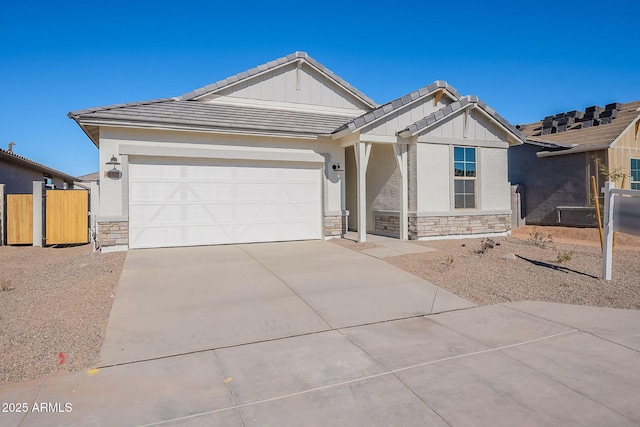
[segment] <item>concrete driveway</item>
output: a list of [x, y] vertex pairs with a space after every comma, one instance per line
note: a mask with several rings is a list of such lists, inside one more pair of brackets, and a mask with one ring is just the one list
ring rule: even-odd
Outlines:
[[[363, 426], [416, 425], [456, 426], [571, 425], [638, 425], [640, 421], [640, 311], [526, 302], [477, 307], [374, 258], [324, 242], [298, 242], [294, 243], [135, 251], [129, 252], [101, 354], [103, 368], [0, 387], [1, 402], [29, 402], [30, 410], [26, 413], [0, 413], [1, 425], [94, 425]], [[72, 411], [45, 412], [32, 410], [32, 404], [71, 403]]]
[[105, 366], [300, 335], [469, 307], [470, 303], [377, 259], [322, 241], [139, 250], [130, 252], [127, 257], [110, 317], [99, 366]]

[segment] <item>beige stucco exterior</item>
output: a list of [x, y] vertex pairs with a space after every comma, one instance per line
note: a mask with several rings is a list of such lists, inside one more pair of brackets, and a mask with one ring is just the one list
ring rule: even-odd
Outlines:
[[[129, 233], [129, 165], [156, 159], [178, 163], [198, 159], [262, 162], [276, 166], [285, 162], [315, 164], [321, 172], [321, 190], [324, 238], [342, 235], [347, 227], [358, 230], [359, 240], [364, 242], [367, 232], [391, 235], [404, 239], [446, 235], [505, 231], [504, 217], [510, 214], [510, 191], [507, 179], [507, 148], [515, 139], [477, 99], [461, 105], [459, 94], [445, 82], [437, 82], [381, 107], [304, 54], [298, 54], [270, 63], [183, 96], [191, 103], [204, 103], [237, 108], [247, 107], [275, 112], [291, 111], [317, 114], [317, 119], [343, 117], [346, 124], [326, 134], [298, 133], [268, 129], [269, 116], [254, 127], [245, 131], [196, 128], [138, 122], [136, 116], [131, 123], [109, 122], [110, 118], [92, 117], [78, 122], [100, 148], [101, 210], [98, 220], [99, 235], [111, 246], [125, 248]], [[477, 151], [477, 204], [475, 209], [455, 210], [453, 191], [453, 153], [456, 146], [474, 147]], [[419, 121], [441, 113], [446, 106], [451, 114], [418, 132], [407, 137], [405, 129]], [[108, 177], [106, 173], [114, 167], [110, 162], [113, 155], [120, 164], [115, 167], [122, 175]], [[447, 222], [456, 222], [456, 227], [446, 226]], [[373, 118], [362, 119], [365, 114], [373, 114]]]

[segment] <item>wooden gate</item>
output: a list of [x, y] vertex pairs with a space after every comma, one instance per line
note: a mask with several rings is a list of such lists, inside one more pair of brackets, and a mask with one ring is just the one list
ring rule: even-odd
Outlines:
[[86, 190], [46, 190], [45, 207], [45, 239], [46, 245], [85, 243], [89, 242], [89, 236], [88, 213], [89, 209], [88, 196], [89, 192]]
[[6, 213], [7, 231], [7, 245], [22, 244], [33, 244], [33, 196], [30, 194], [6, 194], [7, 209]]

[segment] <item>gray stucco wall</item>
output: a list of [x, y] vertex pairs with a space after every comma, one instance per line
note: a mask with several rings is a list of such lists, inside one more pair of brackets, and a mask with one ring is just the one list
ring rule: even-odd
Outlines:
[[558, 223], [556, 206], [590, 206], [589, 198], [588, 163], [588, 153], [579, 153], [559, 156], [538, 158], [536, 153], [545, 149], [526, 144], [517, 146], [510, 147], [508, 151], [509, 169], [509, 181], [513, 184], [520, 184], [524, 185], [523, 213], [527, 224], [542, 225], [591, 225], [595, 222], [595, 218], [587, 212], [562, 212], [562, 224]]
[[32, 181], [43, 181], [43, 172], [32, 169], [29, 169], [0, 159], [0, 183], [5, 184], [5, 194], [19, 194], [21, 193], [28, 194], [32, 193], [33, 187]]
[[[5, 194], [31, 194], [33, 190], [33, 181], [43, 181], [44, 175], [42, 171], [24, 166], [18, 165], [0, 158], [0, 183], [5, 185]], [[65, 182], [59, 177], [52, 177], [52, 183], [58, 188], [63, 188]], [[69, 188], [73, 188], [73, 183], [69, 183]]]

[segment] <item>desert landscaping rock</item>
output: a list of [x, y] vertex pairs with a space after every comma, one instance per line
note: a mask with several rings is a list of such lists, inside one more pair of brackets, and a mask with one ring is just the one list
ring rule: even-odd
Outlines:
[[[76, 371], [94, 367], [97, 362], [114, 296], [126, 253], [93, 253], [89, 245], [63, 248], [0, 247], [0, 383], [11, 383], [45, 376], [59, 372]], [[597, 230], [587, 229], [544, 228], [543, 232], [553, 234], [553, 244], [541, 249], [527, 240], [533, 228], [515, 229], [512, 236], [493, 239], [497, 245], [480, 254], [481, 239], [448, 240], [408, 243], [437, 249], [433, 252], [413, 253], [383, 259], [391, 264], [413, 274], [474, 303], [482, 305], [524, 300], [543, 301], [620, 308], [640, 309], [640, 238], [624, 235], [618, 235], [618, 246], [614, 254], [613, 279], [609, 282], [600, 279], [601, 257]], [[333, 243], [356, 250], [378, 248], [375, 242], [360, 244], [344, 239], [332, 239]]]
[[90, 245], [79, 246], [59, 248], [17, 247], [0, 246], [0, 289], [12, 289], [0, 292], [0, 383], [16, 382], [48, 375], [57, 372], [67, 372], [90, 368], [97, 361], [114, 295], [126, 253], [102, 254], [98, 252], [93, 253]]
[[[438, 251], [383, 258], [389, 263], [428, 281], [478, 305], [486, 305], [516, 301], [530, 300], [617, 308], [640, 309], [640, 264], [637, 259], [640, 252], [640, 238], [619, 233], [617, 240], [618, 244], [613, 257], [613, 281], [600, 280], [602, 260], [597, 229], [580, 229], [560, 227], [528, 227], [514, 231], [512, 236], [494, 238], [495, 246], [484, 253], [478, 253], [482, 246], [482, 239], [476, 238], [413, 242], [430, 247]], [[534, 230], [553, 236], [553, 243], [542, 248], [528, 240]], [[371, 247], [371, 243], [360, 244], [350, 241], [331, 240], [335, 243], [356, 250]], [[566, 260], [558, 262], [563, 254]]]

